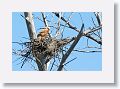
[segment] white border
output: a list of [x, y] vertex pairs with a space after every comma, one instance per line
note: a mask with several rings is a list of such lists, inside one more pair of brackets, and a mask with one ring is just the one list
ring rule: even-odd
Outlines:
[[[28, 0], [9, 0], [11, 1], [3, 0], [0, 6], [1, 15], [0, 13], [0, 55], [1, 53], [0, 60], [0, 81], [2, 78], [2, 82], [5, 83], [114, 83], [114, 4], [112, 1], [114, 0], [43, 0], [35, 1], [33, 0], [28, 2]], [[65, 72], [49, 72], [43, 71], [45, 72], [35, 71], [12, 71], [12, 54], [11, 56], [12, 51], [11, 46], [12, 48], [12, 12], [16, 12], [16, 11], [20, 12], [21, 11], [42, 11], [46, 12], [51, 11], [55, 11], [74, 12], [85, 12], [98, 11], [102, 12], [103, 18], [102, 17], [103, 21], [102, 23], [103, 25], [103, 40], [102, 65], [102, 71], [79, 71], [71, 72], [73, 71]]]

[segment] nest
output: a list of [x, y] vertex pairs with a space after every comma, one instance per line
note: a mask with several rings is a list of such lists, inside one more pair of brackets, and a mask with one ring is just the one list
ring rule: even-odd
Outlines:
[[48, 39], [47, 38], [42, 42], [41, 42], [37, 39], [34, 40], [32, 46], [32, 53], [35, 58], [38, 59], [39, 62], [41, 59], [44, 59], [44, 62], [45, 64], [49, 62], [51, 58], [59, 52], [61, 47], [62, 47], [69, 43], [73, 40], [73, 38], [71, 39], [67, 39], [69, 38], [59, 40], [59, 39], [54, 38]]
[[20, 43], [19, 44], [24, 46], [24, 50], [23, 48], [20, 52], [17, 52], [13, 51], [13, 53], [21, 56], [25, 59], [24, 60], [21, 67], [25, 64], [25, 61], [29, 60], [27, 59], [32, 59], [32, 61], [34, 57], [35, 58], [34, 61], [37, 61], [43, 64], [40, 65], [45, 64], [47, 64], [53, 57], [61, 51], [61, 47], [63, 47], [74, 40], [75, 39], [74, 37], [72, 38], [58, 39], [54, 38], [50, 37], [52, 38], [47, 38], [43, 41], [41, 43], [41, 40], [40, 42], [38, 38], [33, 40], [33, 41], [28, 42]]

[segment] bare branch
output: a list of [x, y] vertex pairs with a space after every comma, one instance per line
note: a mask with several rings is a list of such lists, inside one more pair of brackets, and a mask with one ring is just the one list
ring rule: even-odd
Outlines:
[[98, 24], [101, 25], [101, 20], [100, 19], [99, 12], [96, 13], [94, 12], [95, 15], [97, 20]]
[[100, 52], [102, 51], [90, 50], [72, 50], [74, 51], [86, 53], [91, 53]]
[[51, 71], [53, 67], [55, 62], [55, 57], [52, 64], [52, 65], [50, 69], [50, 71]]
[[27, 26], [30, 39], [33, 40], [36, 38], [37, 38], [34, 24], [32, 16], [32, 12], [24, 12], [26, 22]]
[[[97, 27], [90, 30], [86, 33], [86, 31], [84, 32], [84, 36], [85, 36], [96, 42], [97, 42], [97, 43], [102, 45], [102, 41], [99, 41], [92, 37], [93, 36], [87, 35], [86, 34], [96, 31], [100, 30], [102, 27], [101, 25]], [[63, 17], [60, 18], [65, 22], [66, 22], [69, 27], [70, 28], [78, 32], [80, 32], [76, 27], [72, 25]], [[58, 13], [54, 12], [53, 13], [59, 18], [60, 17]]]
[[88, 34], [86, 35], [85, 36], [91, 39], [101, 45], [102, 45], [102, 40], [95, 39], [95, 38]]
[[47, 26], [48, 28], [48, 24], [45, 16], [43, 12], [41, 12], [42, 14], [43, 20], [46, 28]]
[[99, 30], [103, 27], [101, 26], [102, 25], [98, 26], [92, 29], [85, 30], [83, 33], [83, 35], [85, 35]]
[[74, 58], [66, 63], [65, 62], [64, 66], [73, 61], [78, 58], [76, 57]]
[[84, 25], [84, 23], [81, 28], [81, 30], [74, 41], [71, 46], [62, 58], [61, 62], [59, 66], [58, 71], [61, 71], [64, 65], [63, 65], [70, 54], [73, 50], [76, 45], [82, 36]]
[[[78, 30], [77, 29], [77, 28], [71, 25], [65, 18], [61, 17], [61, 19], [65, 22], [66, 22], [69, 27], [69, 28], [73, 29], [78, 32], [80, 31]], [[60, 17], [59, 13], [53, 12], [58, 18]]]

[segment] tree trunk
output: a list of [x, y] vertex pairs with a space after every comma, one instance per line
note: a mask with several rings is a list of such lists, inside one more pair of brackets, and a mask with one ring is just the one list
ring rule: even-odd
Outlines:
[[[31, 42], [35, 41], [33, 40], [38, 38], [37, 37], [37, 36], [35, 28], [33, 19], [32, 12], [24, 12], [26, 23], [29, 35]], [[45, 71], [47, 67], [46, 68], [46, 64], [44, 64], [44, 59], [43, 58], [39, 56], [40, 57], [35, 57], [36, 61], [39, 71]], [[36, 55], [35, 54], [35, 56], [36, 56]]]

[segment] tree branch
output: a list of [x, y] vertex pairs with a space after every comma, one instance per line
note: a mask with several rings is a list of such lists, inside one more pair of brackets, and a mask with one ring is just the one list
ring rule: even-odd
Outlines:
[[[102, 44], [102, 41], [99, 41], [92, 37], [92, 36], [86, 34], [100, 30], [102, 27], [101, 25], [97, 27], [90, 30], [86, 33], [87, 29], [84, 33], [83, 31], [83, 35], [98, 43], [99, 44], [103, 45]], [[77, 30], [77, 28], [71, 24], [63, 17], [60, 18], [65, 22], [66, 22], [69, 27], [70, 28], [78, 32], [79, 32], [81, 31]], [[59, 18], [60, 17], [59, 14], [60, 13], [52, 12]]]
[[83, 32], [84, 24], [83, 24], [79, 33], [74, 41], [71, 46], [62, 58], [62, 59], [59, 66], [58, 71], [61, 71], [63, 68], [65, 62], [68, 57], [78, 42], [82, 36]]
[[[78, 32], [80, 31], [78, 30], [77, 29], [77, 28], [71, 25], [65, 18], [61, 17], [61, 19], [65, 22], [66, 22], [69, 27], [69, 28], [73, 29]], [[53, 12], [59, 19], [60, 17], [59, 13]]]
[[[26, 22], [29, 35], [31, 42], [35, 41], [33, 40], [37, 38], [36, 32], [35, 29], [34, 22], [32, 16], [32, 12], [24, 12]], [[41, 62], [38, 61], [40, 58], [39, 59], [35, 57], [36, 61], [39, 71], [42, 71], [43, 69], [43, 64], [42, 66]], [[34, 52], [33, 51], [33, 53], [34, 53]]]
[[102, 40], [95, 39], [95, 38], [88, 34], [86, 35], [85, 36], [91, 39], [101, 45], [102, 45]]
[[30, 39], [31, 40], [36, 39], [37, 38], [34, 24], [32, 16], [32, 12], [24, 12], [26, 22], [27, 26]]
[[43, 12], [40, 13], [42, 13], [43, 21], [45, 25], [45, 27], [48, 27], [48, 22], [47, 24], [46, 18]]

